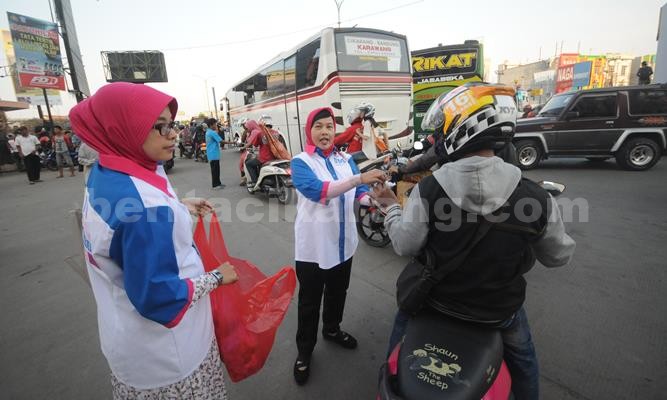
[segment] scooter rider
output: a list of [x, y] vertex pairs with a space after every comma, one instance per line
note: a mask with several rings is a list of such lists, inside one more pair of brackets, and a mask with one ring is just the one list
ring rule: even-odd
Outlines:
[[[254, 184], [258, 178], [262, 165], [276, 159], [272, 152], [268, 143], [258, 123], [253, 120], [248, 120], [245, 125], [251, 133], [247, 141], [246, 148], [253, 146], [259, 146], [259, 152], [257, 157], [247, 160], [246, 165], [251, 176], [248, 185]], [[262, 116], [259, 123], [267, 127], [272, 135], [278, 139], [281, 137], [278, 132], [272, 129], [271, 121], [269, 116]]]
[[[553, 198], [537, 184], [522, 177], [519, 169], [494, 156], [494, 150], [501, 148], [513, 137], [516, 124], [516, 105], [513, 100], [514, 90], [506, 86], [479, 83], [467, 84], [439, 97], [429, 108], [421, 128], [436, 129], [436, 135], [442, 135], [441, 148], [450, 161], [416, 185], [402, 211], [392, 190], [382, 187], [371, 193], [386, 209], [385, 225], [396, 253], [402, 255], [432, 254], [436, 268], [456, 256], [475, 236], [484, 218], [491, 223], [490, 228], [472, 249], [461, 266], [452, 271], [429, 292], [427, 306], [445, 314], [502, 329], [504, 356], [512, 378], [512, 391], [516, 399], [537, 399], [539, 395], [539, 376], [537, 359], [523, 305], [526, 291], [526, 282], [523, 275], [531, 269], [537, 259], [547, 267], [563, 266], [569, 262], [575, 249], [575, 241], [566, 234], [558, 206]], [[400, 310], [396, 317], [390, 343], [391, 350], [402, 338], [410, 315]]]

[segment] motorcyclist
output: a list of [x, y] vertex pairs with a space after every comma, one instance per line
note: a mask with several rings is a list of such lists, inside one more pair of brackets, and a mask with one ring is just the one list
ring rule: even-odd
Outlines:
[[[435, 269], [460, 253], [476, 234], [483, 219], [492, 223], [488, 232], [479, 240], [459, 267], [451, 272], [430, 291], [426, 307], [457, 318], [473, 321], [501, 329], [504, 345], [504, 356], [512, 378], [512, 391], [516, 399], [537, 399], [539, 374], [537, 359], [523, 305], [526, 291], [526, 282], [523, 276], [538, 260], [547, 267], [562, 266], [570, 262], [576, 243], [566, 234], [558, 206], [553, 198], [537, 184], [522, 177], [519, 169], [494, 156], [494, 151], [504, 146], [513, 137], [516, 124], [516, 105], [513, 100], [514, 90], [505, 86], [480, 83], [469, 83], [439, 97], [428, 109], [421, 128], [433, 129], [443, 137], [438, 147], [450, 161], [415, 186], [403, 210], [398, 206], [395, 194], [387, 187], [378, 187], [371, 193], [386, 210], [385, 224], [396, 254], [417, 256], [427, 253], [433, 256]], [[390, 341], [391, 350], [403, 336], [410, 314], [398, 311]], [[531, 204], [528, 212], [522, 204]]]
[[248, 160], [245, 163], [251, 176], [250, 177], [249, 185], [256, 183], [262, 165], [267, 163], [276, 159], [276, 158], [272, 152], [267, 140], [264, 136], [263, 131], [259, 125], [260, 124], [264, 125], [268, 130], [276, 139], [281, 140], [281, 136], [276, 130], [272, 129], [272, 122], [271, 117], [267, 115], [263, 115], [258, 123], [252, 120], [247, 121], [245, 124], [250, 132], [250, 136], [247, 141], [246, 149], [252, 146], [258, 146], [259, 148], [258, 156]]
[[208, 130], [208, 126], [204, 121], [196, 126], [193, 137], [194, 155], [194, 160], [197, 161], [201, 150], [200, 148], [200, 144], [205, 142], [205, 135], [207, 128]]
[[[351, 154], [357, 152], [362, 151], [363, 145], [363, 121], [370, 121], [373, 128], [378, 128], [379, 124], [374, 120], [375, 112], [375, 107], [372, 103], [361, 102], [348, 112], [347, 120], [350, 125], [346, 130], [334, 139], [334, 145], [340, 147], [347, 144], [347, 153]], [[388, 150], [388, 139], [382, 131], [381, 137], [376, 138], [376, 144], [380, 152]]]

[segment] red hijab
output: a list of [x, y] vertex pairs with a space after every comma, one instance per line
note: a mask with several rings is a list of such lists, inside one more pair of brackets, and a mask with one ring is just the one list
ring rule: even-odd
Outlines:
[[[316, 121], [315, 118], [320, 112], [324, 111], [328, 112], [334, 124], [334, 138], [335, 136], [335, 129], [336, 125], [333, 110], [329, 107], [324, 107], [322, 108], [318, 108], [310, 112], [308, 116], [306, 125], [305, 129], [307, 146], [306, 144], [306, 151], [308, 154], [312, 154], [315, 152], [317, 147], [314, 142], [312, 138], [311, 131], [312, 127]], [[326, 150], [320, 149], [326, 158], [328, 157], [335, 148], [333, 144], [333, 137], [331, 140], [332, 146]]]
[[149, 158], [143, 150], [143, 144], [164, 108], [168, 106], [174, 119], [178, 108], [176, 99], [146, 85], [121, 82], [104, 85], [92, 96], [72, 108], [69, 115], [73, 130], [84, 142], [99, 152], [99, 162], [101, 166], [127, 174], [143, 180], [168, 194], [166, 179], [156, 174], [157, 162]]

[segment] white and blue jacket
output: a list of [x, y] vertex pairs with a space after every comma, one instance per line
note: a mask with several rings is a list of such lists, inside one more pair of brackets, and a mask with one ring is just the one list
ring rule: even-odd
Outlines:
[[356, 164], [348, 154], [334, 151], [326, 157], [318, 147], [311, 152], [303, 152], [295, 156], [291, 162], [293, 183], [297, 190], [297, 213], [295, 223], [295, 260], [316, 263], [323, 269], [329, 269], [351, 258], [356, 250], [358, 243], [354, 210], [354, 200], [363, 196], [368, 190], [367, 185], [361, 185], [327, 201], [327, 192], [330, 182], [347, 178], [360, 173]]
[[[209, 298], [205, 296], [192, 305], [193, 279], [205, 273], [201, 259], [193, 243], [190, 213], [177, 198], [169, 183], [168, 194], [140, 179], [103, 167], [96, 163], [92, 169], [88, 178], [83, 211], [83, 238], [87, 267], [98, 310], [98, 320], [102, 350], [115, 377], [122, 382], [140, 389], [156, 388], [177, 382], [188, 376], [201, 364], [210, 348], [213, 338], [212, 316]], [[161, 166], [156, 173], [167, 179]]]

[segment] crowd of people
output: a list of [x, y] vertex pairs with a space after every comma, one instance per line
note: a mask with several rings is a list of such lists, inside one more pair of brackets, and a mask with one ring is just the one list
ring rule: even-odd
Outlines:
[[[428, 148], [421, 163], [413, 163], [406, 169], [360, 171], [351, 154], [362, 150], [369, 139], [377, 152], [388, 150], [389, 142], [374, 118], [374, 108], [365, 102], [349, 112], [347, 130], [337, 136], [334, 110], [321, 107], [310, 112], [305, 126], [306, 148], [291, 159], [292, 180], [298, 198], [294, 234], [294, 262], [299, 284], [295, 359], [291, 367], [297, 385], [309, 382], [322, 312], [321, 338], [351, 351], [361, 344], [344, 326], [344, 311], [358, 243], [354, 206], [377, 204], [386, 212], [385, 224], [396, 254], [419, 257], [429, 251], [438, 265], [447, 263], [484, 226], [492, 224], [487, 233], [477, 242], [463, 264], [434, 286], [431, 294], [446, 312], [501, 329], [515, 399], [539, 398], [537, 358], [524, 308], [526, 282], [523, 276], [538, 260], [547, 267], [567, 265], [576, 245], [566, 232], [555, 201], [545, 190], [522, 176], [519, 169], [499, 156], [510, 147], [517, 116], [512, 89], [486, 84], [472, 84], [437, 98], [424, 117], [424, 126], [435, 132], [424, 141]], [[21, 126], [16, 137], [8, 136], [7, 149], [24, 163], [30, 183], [40, 182], [38, 148], [51, 147], [56, 153], [61, 177], [65, 166], [75, 175], [69, 150], [78, 149], [79, 162], [87, 164], [82, 225], [85, 260], [97, 306], [101, 349], [110, 367], [113, 399], [170, 398], [227, 398], [221, 359], [214, 334], [209, 294], [221, 285], [232, 284], [239, 278], [228, 262], [207, 273], [192, 238], [191, 216], [203, 216], [213, 211], [212, 203], [202, 198], [179, 199], [161, 164], [171, 159], [176, 148], [205, 143], [213, 190], [224, 188], [220, 175], [220, 147], [232, 143], [259, 147], [258, 156], [245, 161], [246, 184], [253, 185], [263, 164], [280, 157], [275, 148], [285, 144], [270, 118], [240, 121], [243, 131], [234, 142], [226, 141], [221, 125], [214, 118], [177, 126], [177, 99], [148, 86], [113, 82], [73, 108], [69, 115], [75, 135], [56, 126], [45, 141]], [[417, 184], [402, 209], [387, 182], [393, 174], [411, 173], [415, 169], [434, 169], [434, 173]], [[389, 340], [389, 349], [399, 342], [412, 315], [399, 308]], [[459, 226], [443, 230], [451, 221], [435, 208], [443, 200], [467, 216]], [[537, 219], [525, 223], [513, 206], [524, 200], [540, 206]], [[488, 222], [499, 212], [507, 213], [514, 228]], [[490, 97], [497, 104], [515, 107], [478, 107]], [[129, 199], [142, 206], [131, 210], [123, 206]], [[478, 126], [482, 112], [490, 123]], [[463, 102], [462, 93], [476, 101]], [[106, 204], [112, 212], [104, 211], [99, 205]]]

